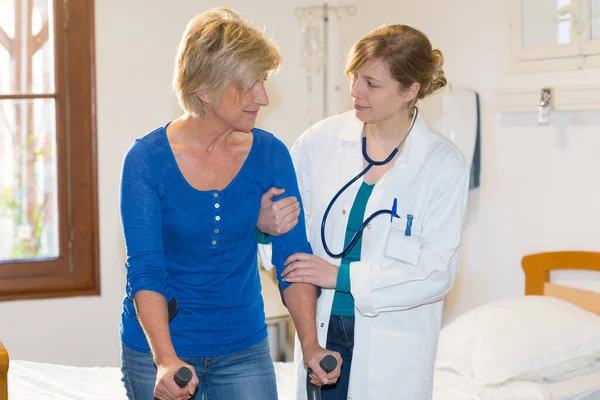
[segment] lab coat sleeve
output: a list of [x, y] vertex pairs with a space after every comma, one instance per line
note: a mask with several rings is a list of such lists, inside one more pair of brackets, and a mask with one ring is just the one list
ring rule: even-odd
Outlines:
[[311, 211], [310, 186], [310, 152], [308, 148], [309, 144], [307, 138], [310, 130], [301, 135], [295, 143], [290, 152], [297, 177], [299, 191], [300, 193], [306, 220], [310, 219]]
[[[452, 286], [458, 269], [460, 244], [463, 219], [467, 201], [469, 177], [466, 167], [456, 167], [438, 172], [439, 179], [432, 193], [431, 199], [424, 212], [422, 236], [423, 244], [417, 266], [395, 260], [390, 267], [388, 262], [385, 267], [374, 261], [364, 261], [354, 262], [350, 264], [351, 290], [357, 310], [364, 316], [376, 316], [381, 312], [406, 310], [442, 299]], [[378, 255], [383, 259], [386, 255]]]

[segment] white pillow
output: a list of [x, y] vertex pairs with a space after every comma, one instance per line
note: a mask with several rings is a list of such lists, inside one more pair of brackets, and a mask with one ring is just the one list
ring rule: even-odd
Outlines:
[[510, 379], [549, 380], [559, 380], [564, 376], [573, 377], [578, 370], [585, 370], [600, 359], [600, 317], [565, 301], [543, 296], [524, 296], [496, 302], [482, 306], [464, 314], [441, 331], [435, 368], [452, 370], [464, 376], [470, 377], [479, 384], [499, 384]]

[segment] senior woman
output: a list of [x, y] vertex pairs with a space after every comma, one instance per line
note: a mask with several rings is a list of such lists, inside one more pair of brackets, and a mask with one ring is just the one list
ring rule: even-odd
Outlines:
[[[293, 253], [310, 251], [302, 210], [276, 227], [266, 213], [259, 218], [262, 198], [278, 194], [273, 188], [286, 188], [286, 196], [291, 196], [287, 205], [294, 207], [293, 197], [299, 198], [296, 178], [289, 153], [284, 144], [269, 133], [254, 127], [259, 110], [269, 102], [264, 84], [268, 74], [280, 65], [280, 57], [276, 48], [242, 18], [230, 10], [219, 8], [198, 15], [188, 24], [178, 49], [173, 84], [184, 115], [136, 140], [125, 155], [121, 184], [121, 215], [127, 251], [127, 283], [123, 306], [121, 329], [123, 381], [130, 399], [245, 399], [277, 399], [277, 394], [273, 364], [270, 357], [257, 262], [256, 227], [267, 233], [289, 232], [273, 237], [273, 262], [281, 273], [285, 259]], [[340, 355], [322, 348], [317, 344], [315, 321], [316, 292], [313, 285], [280, 283], [283, 297], [293, 319], [303, 346], [304, 360], [324, 380], [335, 382], [340, 368], [326, 375], [317, 364], [326, 354]], [[185, 388], [179, 388], [172, 378], [182, 365], [193, 370], [193, 378]], [[179, 307], [176, 317], [169, 323], [166, 302], [176, 297]]]

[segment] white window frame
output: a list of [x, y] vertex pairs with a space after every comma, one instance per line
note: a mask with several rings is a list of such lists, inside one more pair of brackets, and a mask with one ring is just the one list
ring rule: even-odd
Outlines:
[[600, 67], [600, 39], [591, 40], [590, 18], [591, 6], [591, 0], [572, 0], [571, 25], [571, 43], [545, 47], [529, 48], [522, 48], [522, 2], [527, 0], [510, 0], [511, 7], [510, 28], [510, 59], [509, 74], [513, 74], [567, 70], [577, 70]]
[[[581, 7], [583, 19], [582, 27], [583, 33], [583, 52], [585, 56], [592, 56], [600, 54], [600, 39], [592, 40], [591, 33], [591, 16], [592, 18], [591, 1], [593, 0], [579, 0], [582, 2]], [[596, 12], [600, 13], [600, 10]]]

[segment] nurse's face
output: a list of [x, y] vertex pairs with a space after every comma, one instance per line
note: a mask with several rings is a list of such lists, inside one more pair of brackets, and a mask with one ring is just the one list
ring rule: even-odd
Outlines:
[[[402, 113], [408, 116], [408, 104], [413, 98], [411, 87], [407, 90], [403, 90], [400, 83], [392, 77], [387, 66], [379, 60], [366, 61], [357, 71], [356, 69], [351, 78], [351, 93], [356, 117], [364, 122], [380, 122], [396, 118]], [[418, 87], [416, 91], [418, 94]]]

